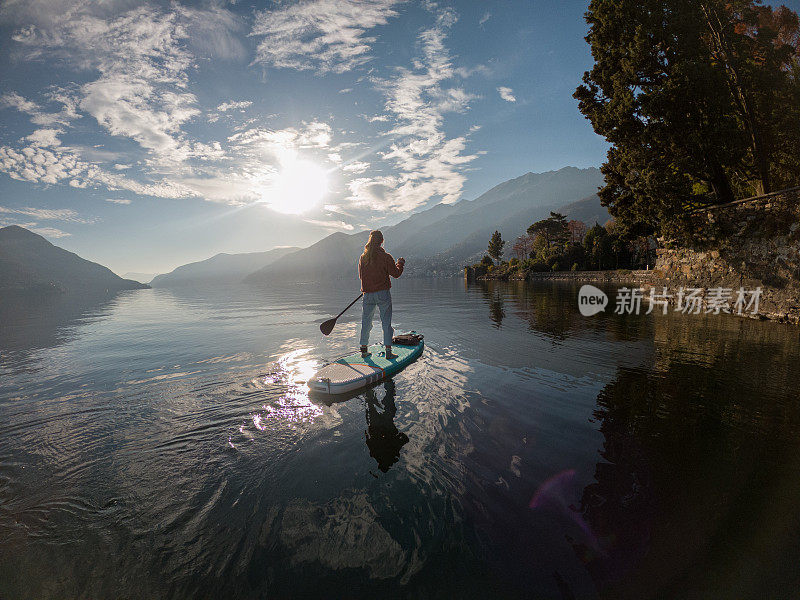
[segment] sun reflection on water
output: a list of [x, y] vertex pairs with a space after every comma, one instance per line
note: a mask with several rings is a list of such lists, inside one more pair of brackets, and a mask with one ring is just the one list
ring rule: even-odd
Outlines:
[[[293, 427], [302, 424], [312, 424], [323, 412], [323, 408], [311, 402], [306, 382], [315, 373], [319, 366], [317, 360], [308, 358], [309, 348], [294, 350], [281, 355], [275, 362], [271, 371], [254, 379], [251, 383], [255, 387], [275, 392], [276, 399], [262, 405], [260, 410], [249, 414], [250, 420], [239, 427], [239, 433], [252, 441], [254, 438], [246, 432], [253, 429], [260, 432], [268, 431], [271, 425], [281, 424]], [[229, 445], [235, 449], [234, 441], [229, 438]]]

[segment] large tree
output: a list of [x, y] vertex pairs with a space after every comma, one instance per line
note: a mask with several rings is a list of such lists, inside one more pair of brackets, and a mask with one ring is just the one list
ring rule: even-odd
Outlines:
[[487, 250], [489, 256], [496, 261], [500, 261], [503, 254], [503, 249], [506, 242], [502, 238], [500, 232], [496, 230], [492, 235], [489, 242]]
[[575, 94], [581, 111], [612, 145], [602, 169], [607, 182], [599, 195], [623, 230], [636, 229], [638, 233], [664, 228], [697, 207], [771, 189], [773, 179], [784, 185], [798, 182], [798, 158], [791, 156], [800, 128], [800, 107], [795, 99], [798, 93], [797, 19], [789, 10], [774, 11], [749, 0], [592, 0], [585, 16], [591, 28], [587, 37], [595, 62]]
[[565, 215], [551, 211], [549, 218], [535, 222], [527, 228], [527, 234], [533, 238], [539, 237], [543, 239], [545, 248], [549, 249], [552, 246], [563, 246], [569, 238], [569, 233], [568, 226]]

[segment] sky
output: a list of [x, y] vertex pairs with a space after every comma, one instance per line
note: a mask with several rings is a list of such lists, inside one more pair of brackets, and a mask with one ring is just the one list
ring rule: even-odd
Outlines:
[[306, 246], [336, 231], [351, 232], [388, 225], [438, 203], [473, 199], [500, 182], [530, 172], [601, 165], [607, 146], [578, 111], [572, 93], [591, 64], [583, 15], [587, 2], [568, 0], [355, 0], [148, 2], [125, 0], [3, 0], [0, 9], [0, 226], [19, 224], [45, 236], [49, 241], [118, 272], [160, 273], [221, 252], [253, 252], [289, 245]]

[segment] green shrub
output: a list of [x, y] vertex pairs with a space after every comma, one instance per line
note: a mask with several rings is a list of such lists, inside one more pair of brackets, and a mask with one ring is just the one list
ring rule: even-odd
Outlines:
[[578, 271], [579, 267], [578, 263], [576, 262], [575, 264], [574, 262], [571, 268], [571, 271], [576, 272], [574, 271]]
[[549, 268], [547, 264], [540, 260], [531, 260], [528, 268], [534, 272], [541, 272], [549, 270]]
[[487, 255], [485, 255], [482, 259], [480, 264], [487, 266], [493, 266], [494, 264], [492, 258]]

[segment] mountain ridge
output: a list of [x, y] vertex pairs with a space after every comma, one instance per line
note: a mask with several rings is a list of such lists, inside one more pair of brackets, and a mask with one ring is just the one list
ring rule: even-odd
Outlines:
[[[386, 247], [396, 258], [403, 256], [408, 259], [406, 270], [409, 275], [456, 274], [466, 262], [478, 252], [484, 252], [490, 234], [497, 228], [510, 243], [533, 222], [548, 216], [551, 210], [565, 210], [571, 206], [570, 213], [608, 214], [595, 194], [604, 181], [598, 168], [565, 167], [556, 171], [541, 173], [527, 173], [494, 186], [473, 200], [466, 200], [450, 205], [439, 205], [414, 214], [397, 224], [381, 229], [387, 242]], [[255, 283], [289, 279], [307, 281], [335, 278], [356, 277], [355, 261], [367, 239], [367, 230], [348, 234], [337, 232], [249, 275], [244, 281]]]
[[286, 255], [301, 249], [297, 247], [282, 247], [262, 252], [238, 253], [219, 253], [207, 259], [182, 265], [165, 274], [158, 275], [150, 282], [152, 287], [157, 288], [212, 283], [239, 283], [248, 275]]
[[64, 292], [89, 291], [116, 291], [132, 289], [148, 289], [148, 285], [135, 281], [121, 278], [104, 266], [83, 258], [76, 254], [54, 245], [42, 236], [17, 225], [0, 228], [0, 289], [7, 291], [60, 291]]

